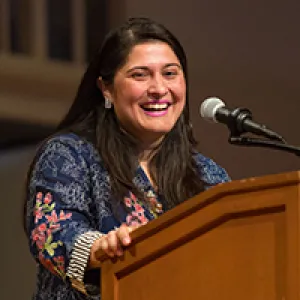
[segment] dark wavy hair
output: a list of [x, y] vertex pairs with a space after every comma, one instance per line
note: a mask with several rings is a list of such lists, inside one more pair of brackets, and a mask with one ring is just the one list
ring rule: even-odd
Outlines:
[[[147, 18], [131, 18], [120, 27], [110, 32], [106, 37], [100, 49], [89, 65], [83, 77], [74, 101], [67, 114], [57, 128], [57, 132], [73, 132], [94, 144], [99, 153], [110, 176], [112, 195], [112, 205], [116, 213], [117, 208], [123, 201], [129, 190], [145, 201], [143, 193], [133, 183], [138, 165], [138, 141], [121, 130], [113, 109], [106, 109], [104, 105], [104, 97], [96, 82], [100, 76], [106, 84], [113, 84], [116, 72], [124, 65], [131, 50], [136, 45], [152, 41], [160, 41], [169, 45], [179, 59], [187, 84], [187, 60], [183, 48], [175, 36], [162, 25]], [[163, 201], [164, 208], [169, 209], [203, 190], [204, 186], [193, 156], [195, 151], [196, 142], [193, 137], [189, 114], [188, 95], [186, 95], [186, 104], [181, 115], [171, 131], [167, 133], [160, 146], [156, 150], [149, 163], [150, 173], [158, 192]]]

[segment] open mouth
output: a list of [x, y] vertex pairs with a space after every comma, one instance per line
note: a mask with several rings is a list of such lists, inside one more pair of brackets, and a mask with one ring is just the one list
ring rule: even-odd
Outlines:
[[150, 104], [151, 103], [147, 104], [141, 105], [141, 108], [146, 111], [153, 112], [158, 112], [167, 110], [168, 108], [171, 104], [169, 103], [152, 103]]

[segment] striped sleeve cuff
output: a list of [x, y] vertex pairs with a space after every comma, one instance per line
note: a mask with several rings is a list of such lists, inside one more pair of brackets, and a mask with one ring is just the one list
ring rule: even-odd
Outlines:
[[91, 247], [96, 240], [100, 238], [103, 234], [97, 231], [89, 231], [85, 233], [80, 235], [75, 241], [67, 271], [67, 275], [70, 280], [73, 287], [85, 294], [87, 293], [83, 280], [86, 269], [90, 255], [90, 251]]

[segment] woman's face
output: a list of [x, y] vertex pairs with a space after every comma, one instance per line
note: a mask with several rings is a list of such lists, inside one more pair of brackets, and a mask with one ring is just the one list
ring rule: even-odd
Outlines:
[[123, 128], [142, 142], [153, 142], [161, 138], [172, 129], [182, 112], [186, 101], [186, 84], [181, 64], [173, 51], [168, 44], [161, 42], [155, 41], [136, 45], [132, 49], [125, 64], [117, 72], [115, 76], [113, 85], [104, 91], [104, 95], [112, 101], [116, 115]]

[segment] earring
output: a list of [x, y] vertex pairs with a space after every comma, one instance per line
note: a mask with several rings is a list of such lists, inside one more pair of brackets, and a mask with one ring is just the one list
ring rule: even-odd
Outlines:
[[112, 106], [112, 102], [107, 98], [105, 98], [105, 107], [106, 109], [110, 109]]

